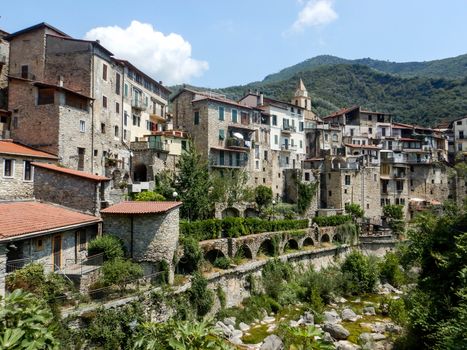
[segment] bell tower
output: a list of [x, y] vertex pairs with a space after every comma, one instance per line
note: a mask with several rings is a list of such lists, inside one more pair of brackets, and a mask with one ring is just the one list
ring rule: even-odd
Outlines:
[[308, 96], [308, 92], [301, 78], [300, 78], [295, 91], [294, 96], [291, 102], [293, 104], [303, 108], [306, 110], [311, 111], [311, 98]]

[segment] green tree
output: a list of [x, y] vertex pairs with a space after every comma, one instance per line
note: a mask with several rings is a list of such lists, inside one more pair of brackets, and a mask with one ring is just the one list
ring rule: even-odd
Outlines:
[[300, 214], [304, 214], [308, 209], [309, 208], [314, 197], [316, 193], [318, 182], [308, 183], [304, 182], [300, 182], [297, 184], [298, 190], [297, 209]]
[[395, 234], [398, 236], [404, 233], [404, 227], [405, 225], [403, 220], [404, 216], [403, 209], [404, 207], [401, 205], [387, 205], [383, 207], [383, 214], [388, 220], [389, 225], [393, 232]]
[[255, 201], [258, 206], [261, 210], [271, 205], [273, 198], [273, 193], [271, 188], [263, 185], [260, 185], [255, 188]]
[[97, 237], [89, 242], [88, 249], [88, 256], [91, 256], [102, 253], [103, 255], [104, 261], [111, 260], [116, 258], [120, 258], [124, 256], [124, 250], [123, 241], [117, 237], [110, 234], [104, 234], [104, 235]]
[[4, 301], [0, 300], [1, 307], [0, 310], [0, 348], [6, 350], [13, 350], [26, 349], [30, 350], [51, 349], [59, 349], [59, 342], [55, 337], [53, 331], [53, 316], [46, 304], [30, 293], [18, 289], [7, 295]]
[[360, 205], [353, 203], [346, 203], [345, 206], [345, 211], [352, 216], [354, 222], [355, 222], [357, 218], [363, 218], [364, 214], [364, 210], [362, 209]]
[[176, 189], [183, 204], [181, 208], [181, 216], [189, 220], [199, 220], [209, 218], [212, 212], [212, 203], [210, 200], [210, 192], [212, 184], [208, 169], [208, 164], [195, 149], [191, 144], [186, 152], [182, 153], [180, 160], [178, 164], [179, 171], [176, 182]]
[[155, 175], [154, 180], [155, 178], [155, 191], [163, 196], [168, 199], [172, 199], [175, 191], [175, 184], [174, 186], [175, 174], [171, 170], [165, 169]]
[[156, 192], [150, 191], [145, 191], [138, 193], [134, 196], [134, 200], [137, 201], [165, 201], [165, 197], [162, 195]]
[[372, 292], [377, 282], [378, 276], [377, 266], [371, 263], [369, 258], [358, 251], [352, 251], [346, 258], [341, 267], [342, 271], [348, 279], [351, 285], [351, 290], [356, 293]]
[[211, 200], [214, 202], [222, 202], [226, 203], [230, 206], [237, 202], [247, 201], [246, 202], [252, 201], [254, 197], [251, 188], [247, 186], [248, 179], [248, 175], [244, 170], [234, 169], [228, 169], [222, 172], [217, 171], [211, 174], [212, 181]]

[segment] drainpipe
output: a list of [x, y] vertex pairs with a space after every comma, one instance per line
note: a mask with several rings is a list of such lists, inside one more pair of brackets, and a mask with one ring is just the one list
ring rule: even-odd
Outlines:
[[133, 258], [133, 254], [134, 250], [133, 245], [134, 247], [134, 219], [133, 215], [130, 215], [130, 222], [131, 226], [130, 231], [130, 257]]

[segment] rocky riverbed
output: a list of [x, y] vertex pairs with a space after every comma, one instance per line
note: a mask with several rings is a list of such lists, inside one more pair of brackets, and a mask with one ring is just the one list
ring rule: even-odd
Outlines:
[[313, 326], [322, 332], [322, 339], [331, 343], [339, 350], [353, 350], [357, 349], [376, 350], [392, 349], [394, 339], [402, 332], [402, 328], [394, 323], [391, 319], [381, 313], [385, 306], [380, 304], [382, 295], [396, 299], [403, 293], [390, 285], [386, 284], [378, 287], [378, 294], [372, 294], [347, 299], [343, 298], [338, 298], [332, 303], [326, 306], [324, 313], [316, 317], [303, 305], [296, 305], [284, 308], [276, 314], [270, 314], [264, 313], [263, 317], [249, 324], [239, 322], [232, 316], [216, 322], [216, 326], [232, 344], [236, 345], [239, 349], [262, 350], [284, 350], [284, 342], [278, 335], [278, 329], [282, 323], [294, 327], [300, 327]]

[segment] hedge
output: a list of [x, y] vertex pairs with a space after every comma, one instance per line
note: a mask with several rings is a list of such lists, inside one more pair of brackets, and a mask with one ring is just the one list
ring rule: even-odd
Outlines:
[[180, 221], [180, 234], [193, 237], [199, 241], [204, 240], [221, 238], [226, 237], [238, 237], [246, 235], [267, 232], [283, 231], [304, 229], [308, 227], [308, 220], [286, 220], [288, 219], [270, 221], [257, 218], [227, 218], [223, 219], [211, 219], [191, 222], [185, 221]]
[[321, 227], [330, 226], [338, 226], [352, 221], [352, 217], [349, 215], [336, 215], [332, 216], [317, 216], [313, 218], [313, 222], [317, 224], [317, 225]]

